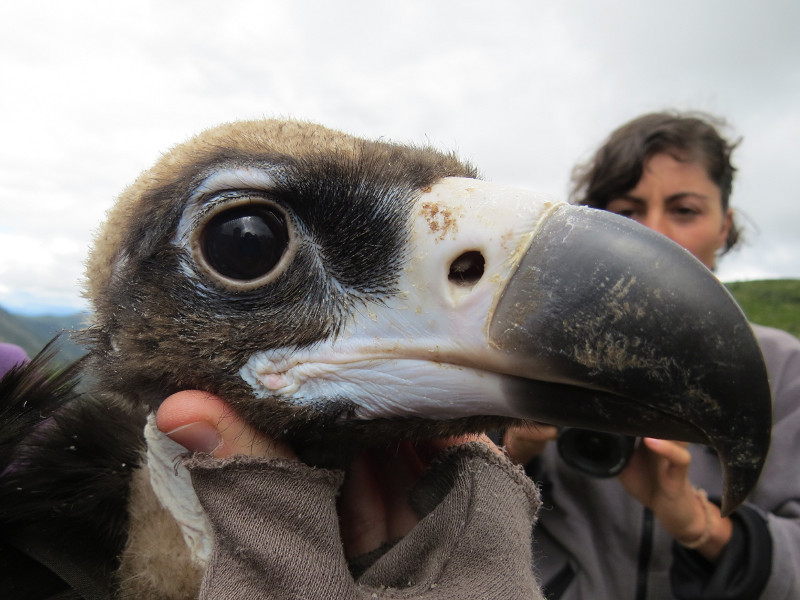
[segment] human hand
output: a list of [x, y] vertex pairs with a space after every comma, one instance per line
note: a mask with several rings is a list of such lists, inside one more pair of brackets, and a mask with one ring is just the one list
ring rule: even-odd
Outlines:
[[[514, 467], [486, 436], [464, 436], [412, 445], [407, 443], [359, 457], [349, 470], [345, 484], [341, 472], [311, 467], [297, 460], [289, 447], [257, 432], [236, 415], [219, 397], [192, 390], [169, 397], [156, 415], [159, 428], [177, 442], [200, 453], [186, 460], [195, 491], [215, 531], [215, 545], [203, 576], [199, 598], [242, 597], [359, 598], [393, 598], [392, 588], [403, 587], [410, 595], [434, 598], [541, 598], [530, 567], [531, 530], [539, 500], [537, 490], [520, 469]], [[420, 521], [409, 507], [409, 492], [434, 456], [453, 445], [427, 473], [422, 486], [427, 515]], [[355, 579], [346, 560], [378, 548], [387, 542], [397, 542]]]
[[497, 454], [502, 456], [502, 452], [484, 433], [430, 440], [414, 444], [404, 441], [383, 449], [371, 449], [360, 454], [349, 467], [341, 492], [338, 505], [341, 531], [346, 557], [350, 558], [362, 556], [408, 534], [420, 521], [418, 514], [412, 509], [410, 499], [412, 491], [433, 459], [448, 447], [475, 441], [485, 444]]
[[536, 422], [530, 422], [525, 424], [507, 429], [504, 439], [504, 444], [508, 457], [516, 464], [525, 464], [542, 453], [548, 442], [556, 439], [559, 431], [556, 427]]
[[197, 390], [188, 390], [176, 393], [166, 398], [157, 411], [156, 422], [158, 429], [173, 440], [193, 452], [203, 452], [221, 459], [236, 455], [293, 459], [297, 457], [287, 444], [270, 438], [261, 434], [247, 424], [219, 397], [211, 393]]
[[[364, 555], [404, 536], [415, 527], [420, 520], [410, 505], [410, 493], [434, 457], [448, 447], [473, 441], [484, 443], [497, 453], [503, 454], [486, 435], [472, 435], [433, 440], [413, 445], [408, 442], [400, 442], [390, 448], [370, 450], [359, 455], [348, 469], [338, 502], [341, 532], [345, 555], [349, 558]], [[258, 432], [244, 421], [219, 397], [207, 392], [190, 390], [179, 392], [167, 398], [160, 406], [156, 420], [158, 428], [174, 441], [194, 452], [203, 452], [221, 460], [235, 455], [277, 459], [297, 459], [289, 445]]]
[[643, 505], [650, 509], [668, 533], [680, 543], [695, 548], [710, 560], [717, 558], [729, 540], [732, 531], [730, 520], [721, 516], [718, 508], [707, 500], [705, 494], [696, 489], [689, 480], [689, 469], [691, 458], [687, 443], [648, 438], [644, 438], [634, 453], [629, 464], [619, 477], [626, 490]]

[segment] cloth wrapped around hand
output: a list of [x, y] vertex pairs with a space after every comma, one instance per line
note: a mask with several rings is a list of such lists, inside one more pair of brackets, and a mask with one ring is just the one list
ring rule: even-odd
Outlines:
[[450, 447], [439, 456], [416, 488], [411, 502], [424, 516], [418, 525], [354, 579], [344, 555], [335, 501], [344, 473], [310, 467], [298, 461], [238, 457], [222, 460], [199, 454], [187, 460], [195, 491], [214, 528], [215, 546], [203, 578], [200, 598], [231, 600], [249, 598], [359, 599], [390, 598], [471, 599], [485, 598], [538, 600], [542, 598], [531, 567], [531, 531], [540, 502], [538, 491], [521, 469], [478, 442]]

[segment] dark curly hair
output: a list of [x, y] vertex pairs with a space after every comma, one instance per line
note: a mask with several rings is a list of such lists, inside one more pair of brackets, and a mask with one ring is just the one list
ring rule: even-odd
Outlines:
[[[727, 212], [736, 168], [731, 163], [731, 155], [740, 140], [730, 144], [717, 130], [727, 126], [722, 119], [702, 113], [658, 112], [641, 116], [614, 130], [588, 163], [578, 165], [573, 169], [570, 199], [573, 203], [601, 209], [605, 209], [609, 201], [632, 190], [640, 180], [646, 163], [653, 155], [666, 153], [679, 162], [699, 162], [704, 166], [709, 177], [720, 189], [723, 213]], [[740, 240], [740, 231], [734, 221], [727, 237], [723, 253], [734, 247]]]

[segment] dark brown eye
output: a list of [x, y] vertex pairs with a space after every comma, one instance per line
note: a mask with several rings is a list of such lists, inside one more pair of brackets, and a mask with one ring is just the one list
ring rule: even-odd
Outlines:
[[221, 276], [238, 281], [252, 281], [268, 274], [279, 263], [289, 244], [289, 232], [284, 215], [273, 207], [253, 204], [238, 206], [217, 214], [207, 222], [202, 233], [201, 244], [202, 251], [207, 264]]

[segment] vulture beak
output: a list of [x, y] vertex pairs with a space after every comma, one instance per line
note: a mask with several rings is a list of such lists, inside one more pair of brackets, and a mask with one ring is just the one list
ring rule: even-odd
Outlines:
[[298, 405], [317, 405], [321, 398], [349, 398], [357, 405], [348, 418], [366, 420], [408, 417], [447, 419], [475, 416], [510, 417], [616, 433], [702, 443], [716, 449], [725, 475], [723, 511], [727, 514], [745, 499], [757, 480], [768, 450], [771, 425], [771, 398], [763, 357], [744, 315], [712, 273], [683, 248], [632, 221], [603, 211], [567, 205], [535, 194], [468, 179], [446, 178], [420, 196], [397, 294], [381, 303], [358, 306], [335, 340], [306, 349], [262, 352], [252, 357], [240, 374], [258, 393]]
[[515, 362], [525, 363], [529, 373], [547, 373], [539, 382], [521, 377], [506, 381], [508, 397], [514, 397], [520, 415], [551, 423], [624, 434], [696, 442], [713, 447], [719, 456], [725, 477], [723, 511], [727, 513], [743, 501], [757, 481], [769, 447], [771, 424], [771, 395], [761, 352], [749, 325], [735, 301], [707, 268], [681, 247], [630, 220], [602, 211], [564, 206], [553, 213], [536, 236], [504, 288], [489, 322], [489, 342]]

